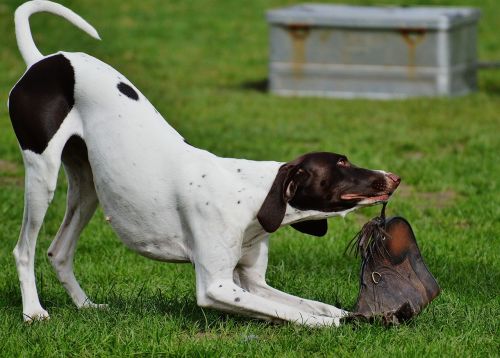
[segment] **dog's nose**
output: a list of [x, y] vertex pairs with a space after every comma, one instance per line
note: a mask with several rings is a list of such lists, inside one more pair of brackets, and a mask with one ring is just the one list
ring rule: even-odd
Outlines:
[[393, 182], [395, 183], [393, 184], [399, 184], [401, 182], [401, 178], [398, 176], [392, 173], [387, 173], [387, 177]]

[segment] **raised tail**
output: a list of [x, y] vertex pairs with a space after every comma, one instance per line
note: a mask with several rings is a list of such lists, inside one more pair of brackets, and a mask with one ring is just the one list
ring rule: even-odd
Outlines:
[[28, 67], [44, 57], [35, 45], [31, 32], [29, 24], [29, 18], [32, 14], [40, 12], [49, 12], [61, 16], [94, 38], [99, 39], [100, 38], [96, 30], [87, 22], [81, 17], [67, 8], [59, 4], [46, 0], [34, 0], [25, 3], [18, 7], [15, 13], [15, 30], [18, 47], [22, 56]]

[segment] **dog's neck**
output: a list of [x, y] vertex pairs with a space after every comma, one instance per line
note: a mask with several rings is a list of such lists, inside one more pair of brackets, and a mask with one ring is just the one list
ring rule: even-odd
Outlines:
[[[284, 163], [280, 162], [266, 161], [254, 161], [242, 159], [224, 158], [218, 158], [223, 166], [231, 173], [236, 173], [245, 185], [241, 189], [251, 191], [253, 198], [249, 212], [253, 213], [251, 226], [258, 230], [262, 229], [256, 218], [257, 214], [260, 209], [262, 204], [267, 196], [275, 179], [279, 169]], [[286, 210], [285, 215], [280, 227], [286, 226], [300, 221], [325, 219], [334, 216], [343, 216], [358, 208], [356, 207], [340, 212], [323, 212], [312, 210], [303, 210], [297, 209], [288, 204]]]
[[357, 206], [343, 211], [337, 212], [324, 212], [311, 210], [305, 211], [299, 210], [292, 207], [288, 204], [283, 223], [282, 221], [281, 227], [302, 221], [327, 219], [331, 217], [338, 216], [345, 217], [349, 213], [357, 209]]

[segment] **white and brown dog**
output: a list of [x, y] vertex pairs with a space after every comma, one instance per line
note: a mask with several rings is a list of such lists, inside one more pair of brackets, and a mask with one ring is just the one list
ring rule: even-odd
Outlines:
[[47, 1], [35, 0], [24, 4], [17, 9], [15, 16], [17, 43], [28, 68], [9, 95], [9, 112], [21, 149], [26, 169], [24, 218], [19, 240], [14, 251], [21, 286], [24, 320], [48, 318], [39, 301], [35, 283], [34, 260], [36, 240], [47, 209], [53, 197], [61, 161], [68, 177], [67, 209], [63, 222], [47, 253], [59, 278], [77, 307], [95, 307], [77, 282], [72, 267], [78, 237], [100, 203], [111, 225], [125, 245], [144, 256], [165, 262], [191, 262], [195, 266], [197, 303], [202, 306], [274, 321], [290, 321], [313, 326], [338, 324], [345, 311], [326, 304], [296, 297], [271, 288], [265, 280], [268, 257], [268, 234], [287, 224], [302, 232], [320, 236], [327, 232], [326, 218], [347, 213], [360, 207], [387, 201], [400, 182], [395, 174], [354, 167], [345, 156], [331, 153], [309, 153], [287, 163], [223, 158], [189, 145], [160, 115], [141, 92], [122, 75], [106, 64], [86, 54], [61, 52], [46, 56], [40, 53], [33, 42], [28, 21], [30, 14], [45, 11], [62, 16], [95, 38], [99, 35], [85, 20], [63, 6]]

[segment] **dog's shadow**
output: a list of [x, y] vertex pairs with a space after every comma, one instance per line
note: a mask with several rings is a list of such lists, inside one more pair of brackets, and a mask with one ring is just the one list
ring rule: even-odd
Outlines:
[[[159, 289], [149, 288], [144, 291], [142, 287], [122, 292], [111, 285], [105, 290], [98, 290], [90, 294], [97, 303], [106, 303], [110, 306], [105, 310], [91, 309], [77, 310], [63, 289], [45, 288], [40, 290], [42, 305], [51, 313], [52, 321], [73, 315], [84, 322], [93, 322], [99, 317], [115, 322], [129, 321], [135, 317], [140, 320], [146, 317], [167, 317], [188, 329], [195, 326], [203, 330], [222, 324], [228, 324], [245, 326], [252, 322], [260, 323], [265, 325], [272, 324], [261, 320], [233, 314], [228, 314], [216, 310], [200, 308], [196, 303], [194, 292], [177, 292], [174, 288], [165, 293]], [[430, 270], [436, 278], [442, 290], [441, 295], [421, 314], [433, 316], [435, 320], [440, 320], [456, 315], [457, 306], [456, 297], [462, 297], [458, 306], [466, 306], [472, 296], [478, 302], [492, 302], [496, 297], [500, 280], [500, 271], [493, 266], [482, 263], [459, 260], [451, 260], [431, 251], [424, 255], [429, 258], [426, 262]], [[22, 302], [17, 280], [9, 280], [0, 287], [0, 311], [7, 315], [18, 316], [21, 323]], [[345, 306], [346, 302], [342, 302], [345, 309], [353, 309], [354, 304]], [[357, 280], [358, 276], [352, 275], [350, 280]], [[359, 282], [353, 282], [351, 286], [358, 287]], [[352, 295], [347, 301], [356, 296]]]
[[[42, 305], [52, 316], [48, 323], [52, 322], [56, 323], [59, 319], [64, 320], [71, 316], [83, 323], [104, 319], [113, 322], [128, 321], [132, 320], [139, 321], [145, 317], [155, 320], [159, 317], [166, 317], [174, 322], [178, 322], [181, 328], [191, 329], [194, 325], [202, 330], [231, 321], [235, 325], [247, 326], [249, 322], [265, 322], [249, 317], [234, 315], [215, 310], [202, 308], [198, 306], [194, 295], [166, 295], [160, 290], [144, 292], [141, 288], [125, 293], [114, 292], [97, 293], [94, 301], [107, 304], [107, 308], [103, 309], [90, 308], [78, 309], [64, 291], [56, 289], [47, 290], [40, 290], [40, 298]], [[21, 322], [22, 316], [22, 301], [18, 286], [12, 283], [0, 288], [0, 313], [13, 316], [13, 322], [17, 319]]]

